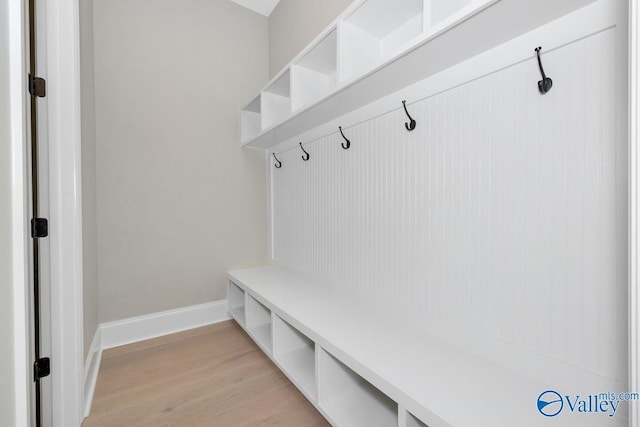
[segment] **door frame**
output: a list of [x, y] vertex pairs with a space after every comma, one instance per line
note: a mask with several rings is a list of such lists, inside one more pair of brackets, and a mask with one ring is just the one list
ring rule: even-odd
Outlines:
[[[80, 126], [79, 6], [75, 0], [50, 0], [47, 4], [45, 22], [47, 42], [46, 61], [47, 79], [49, 164], [50, 200], [51, 294], [53, 426], [58, 427], [80, 426], [84, 412], [84, 367], [82, 268], [82, 224]], [[14, 350], [15, 378], [15, 414], [16, 426], [30, 426], [30, 392], [32, 373], [29, 365], [30, 313], [28, 307], [29, 272], [28, 237], [28, 162], [26, 146], [28, 134], [27, 93], [27, 25], [25, 3], [20, 0], [9, 0], [9, 13], [12, 175], [12, 221]]]
[[74, 0], [49, 0], [46, 7], [47, 77], [49, 168], [51, 283], [52, 401], [54, 426], [80, 426], [84, 416], [84, 370], [82, 246], [81, 125], [80, 82], [79, 3]]
[[29, 281], [28, 229], [27, 225], [28, 211], [27, 122], [27, 68], [26, 9], [22, 1], [9, 1], [8, 5], [9, 69], [11, 169], [12, 262], [13, 327], [14, 403], [14, 424], [19, 427], [28, 427], [31, 422], [30, 392], [31, 388], [31, 372], [28, 361], [30, 360]]

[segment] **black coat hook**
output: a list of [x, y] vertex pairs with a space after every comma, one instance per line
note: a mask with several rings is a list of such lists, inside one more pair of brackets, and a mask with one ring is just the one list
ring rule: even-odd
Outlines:
[[546, 76], [541, 61], [540, 52], [542, 47], [537, 47], [535, 50], [536, 53], [540, 71], [542, 76], [542, 80], [538, 81], [538, 86], [540, 93], [544, 95], [551, 90], [553, 83], [552, 79]]
[[308, 161], [310, 157], [309, 153], [305, 151], [303, 147], [301, 142], [299, 143], [300, 147], [305, 154], [306, 155], [301, 156], [304, 161]]
[[274, 158], [275, 159], [277, 163], [273, 165], [277, 168], [281, 168], [282, 166], [282, 162], [278, 160], [275, 154], [276, 153], [272, 153]]
[[344, 142], [342, 143], [341, 144], [342, 148], [346, 150], [349, 149], [351, 144], [349, 139], [347, 139], [342, 130], [342, 128], [343, 127], [339, 126], [339, 129], [342, 136], [346, 142], [346, 146]]
[[407, 109], [405, 100], [402, 101], [405, 112], [410, 120], [410, 122], [409, 123], [405, 122], [405, 126], [407, 130], [408, 131], [412, 131], [414, 130], [416, 126], [416, 122], [410, 115]]

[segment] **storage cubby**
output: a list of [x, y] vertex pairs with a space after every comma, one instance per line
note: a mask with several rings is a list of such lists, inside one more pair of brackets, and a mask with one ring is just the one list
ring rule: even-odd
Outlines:
[[430, 12], [428, 15], [430, 21], [427, 26], [435, 26], [446, 20], [448, 17], [462, 9], [467, 5], [471, 4], [472, 0], [430, 0]]
[[401, 51], [412, 41], [423, 33], [425, 17], [424, 8], [424, 0], [399, 0], [391, 2], [387, 0], [368, 0], [341, 23], [339, 32], [340, 40], [340, 81], [346, 81], [360, 76]]
[[398, 404], [391, 399], [341, 362], [325, 351], [320, 353], [320, 393], [319, 400], [320, 406], [328, 415], [335, 424], [340, 426], [361, 427], [398, 427]]
[[274, 356], [276, 360], [297, 386], [314, 399], [316, 395], [315, 360], [315, 343], [303, 334], [283, 320], [276, 316], [274, 320]]
[[418, 419], [410, 413], [407, 412], [406, 425], [406, 427], [427, 427], [429, 426]]
[[274, 82], [261, 94], [262, 98], [261, 108], [262, 130], [282, 121], [290, 115], [291, 111], [291, 72], [288, 70]]
[[270, 353], [272, 352], [272, 332], [271, 311], [259, 302], [249, 295], [247, 296], [246, 315], [246, 325], [249, 332], [255, 339], [262, 346]]
[[228, 302], [229, 312], [243, 327], [245, 324], [245, 292], [239, 287], [230, 281], [228, 289]]
[[261, 118], [261, 105], [260, 94], [255, 99], [248, 104], [242, 111], [241, 116], [241, 141], [247, 141], [260, 133], [262, 129]]
[[335, 29], [317, 44], [303, 57], [291, 67], [292, 107], [294, 111], [317, 100], [321, 99], [333, 90], [337, 85], [337, 30]]

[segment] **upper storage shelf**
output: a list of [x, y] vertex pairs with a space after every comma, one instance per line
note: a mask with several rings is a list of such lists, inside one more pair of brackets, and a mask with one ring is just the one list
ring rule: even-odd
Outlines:
[[373, 69], [380, 64], [399, 53], [424, 32], [425, 26], [424, 0], [368, 0], [349, 16], [338, 24], [340, 36], [340, 81], [344, 82], [360, 76]]
[[427, 42], [437, 27], [451, 27], [497, 0], [357, 0], [287, 66], [241, 111], [241, 136], [243, 145], [266, 148], [320, 124], [329, 119], [337, 117], [385, 95], [398, 88], [415, 82], [416, 78], [377, 86], [366, 98], [354, 97], [349, 103], [324, 109], [325, 115], [317, 115], [312, 112], [337, 94], [350, 89], [379, 69], [392, 64], [394, 60], [409, 52], [411, 47]]
[[[357, 0], [281, 71], [242, 111], [242, 146], [269, 148], [353, 111], [522, 34], [569, 11], [562, 3], [551, 0], [539, 0], [538, 13], [534, 14], [518, 0]], [[492, 31], [499, 26], [500, 31]]]

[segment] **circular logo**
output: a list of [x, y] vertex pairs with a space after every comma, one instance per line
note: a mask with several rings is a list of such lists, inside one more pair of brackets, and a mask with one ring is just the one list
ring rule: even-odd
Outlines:
[[539, 412], [543, 415], [547, 417], [553, 417], [557, 415], [562, 411], [564, 403], [562, 397], [558, 392], [551, 390], [547, 390], [542, 393], [538, 396], [537, 403], [537, 407]]

